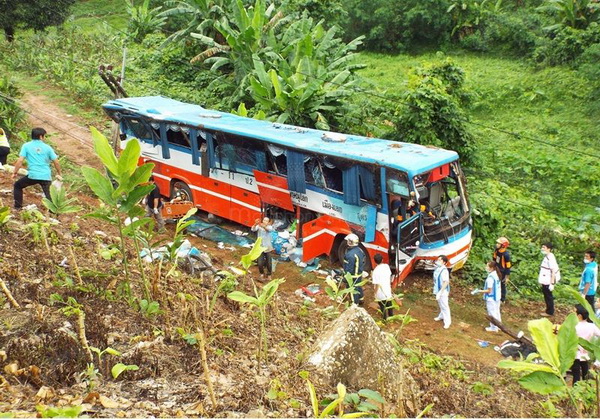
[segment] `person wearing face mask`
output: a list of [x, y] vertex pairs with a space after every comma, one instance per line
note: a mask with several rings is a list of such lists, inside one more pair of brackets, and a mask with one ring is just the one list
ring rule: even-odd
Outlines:
[[541, 286], [544, 297], [546, 307], [545, 312], [540, 314], [544, 317], [550, 317], [554, 315], [554, 305], [553, 290], [556, 284], [560, 279], [560, 273], [558, 264], [555, 256], [552, 252], [554, 246], [550, 243], [544, 243], [541, 247], [541, 251], [544, 257], [540, 266], [538, 281]]
[[[495, 261], [491, 261], [486, 264], [486, 270], [488, 274], [484, 285], [484, 289], [478, 292], [483, 293], [483, 297], [486, 304], [487, 314], [501, 322], [500, 306], [501, 298], [501, 283], [500, 278], [501, 272], [496, 262]], [[490, 322], [490, 326], [484, 329], [489, 332], [498, 332], [498, 327]]]
[[598, 263], [595, 261], [596, 255], [595, 251], [589, 250], [584, 253], [584, 261], [585, 267], [582, 273], [581, 280], [579, 284], [579, 292], [588, 302], [592, 308], [595, 308], [595, 296], [597, 287], [598, 271]]
[[506, 285], [510, 280], [510, 274], [512, 265], [510, 252], [508, 248], [510, 244], [509, 240], [505, 237], [500, 237], [497, 241], [493, 255], [493, 259], [496, 263], [500, 273], [501, 293], [501, 302], [506, 302], [507, 289]]
[[448, 329], [451, 324], [451, 315], [449, 305], [450, 277], [447, 265], [449, 260], [448, 260], [447, 256], [442, 255], [437, 258], [435, 264], [436, 268], [433, 274], [433, 292], [440, 308], [440, 314], [433, 319], [436, 321], [443, 321], [444, 325], [444, 329]]

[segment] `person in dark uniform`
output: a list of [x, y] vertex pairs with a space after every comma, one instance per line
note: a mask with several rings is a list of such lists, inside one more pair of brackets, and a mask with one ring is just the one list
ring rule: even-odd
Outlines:
[[508, 249], [509, 244], [509, 240], [505, 237], [499, 237], [496, 243], [496, 247], [493, 254], [493, 258], [501, 274], [500, 280], [501, 288], [501, 301], [502, 303], [506, 302], [507, 289], [507, 283], [510, 279], [511, 267], [512, 266], [511, 259], [511, 255]]
[[348, 247], [343, 259], [344, 279], [346, 274], [350, 274], [356, 292], [352, 296], [354, 304], [362, 305], [364, 297], [363, 286], [357, 286], [358, 283], [362, 282], [363, 272], [365, 265], [365, 259], [366, 257], [363, 251], [359, 246], [359, 237], [355, 234], [351, 233], [345, 237]]
[[152, 217], [156, 220], [157, 226], [159, 232], [163, 232], [165, 229], [165, 225], [164, 220], [162, 216], [161, 210], [163, 206], [162, 197], [153, 177], [150, 177], [149, 182], [154, 185], [154, 189], [146, 196], [146, 217]]

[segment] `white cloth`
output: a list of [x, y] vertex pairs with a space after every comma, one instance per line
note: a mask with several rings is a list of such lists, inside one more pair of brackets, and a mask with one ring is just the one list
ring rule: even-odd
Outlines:
[[[496, 301], [492, 299], [488, 299], [487, 298], [486, 303], [487, 314], [492, 317], [498, 320], [499, 321], [501, 321], [500, 306], [500, 301]], [[490, 328], [494, 330], [498, 330], [498, 327], [496, 326], [492, 323], [490, 323]]]
[[544, 258], [541, 263], [539, 275], [538, 280], [539, 284], [544, 285], [551, 285], [552, 272], [555, 274], [555, 282], [558, 282], [560, 280], [560, 276], [559, 267], [554, 254], [550, 252]]
[[391, 279], [392, 273], [389, 264], [381, 263], [375, 267], [372, 273], [373, 284], [378, 286], [375, 296], [375, 301], [382, 301], [391, 300], [393, 297], [391, 287]]
[[[594, 323], [590, 323], [585, 320], [579, 322], [576, 326], [576, 335], [579, 337], [589, 341], [595, 337], [600, 337], [600, 330]], [[576, 355], [576, 359], [586, 361], [590, 359], [588, 352], [580, 346], [579, 347]]]
[[440, 296], [437, 300], [440, 309], [440, 313], [438, 317], [442, 318], [445, 328], [449, 327], [451, 324], [451, 314], [449, 304], [449, 291], [440, 291]]

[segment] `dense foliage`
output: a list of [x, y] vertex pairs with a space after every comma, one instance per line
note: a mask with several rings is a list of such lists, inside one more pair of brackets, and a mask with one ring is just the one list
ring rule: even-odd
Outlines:
[[16, 28], [24, 28], [33, 29], [37, 31], [42, 30], [49, 26], [62, 24], [70, 14], [70, 7], [74, 4], [76, 0], [21, 0], [17, 1], [9, 0], [0, 0], [0, 26], [4, 31], [6, 37], [9, 41], [13, 39]]

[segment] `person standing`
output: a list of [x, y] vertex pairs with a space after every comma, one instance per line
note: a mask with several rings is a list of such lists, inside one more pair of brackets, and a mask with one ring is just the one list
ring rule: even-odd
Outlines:
[[553, 245], [550, 243], [544, 243], [541, 247], [541, 251], [544, 256], [540, 266], [538, 281], [541, 286], [544, 297], [546, 307], [545, 311], [541, 315], [544, 317], [550, 317], [554, 315], [554, 303], [553, 292], [555, 285], [560, 279], [560, 274], [559, 267], [554, 254], [553, 253]]
[[352, 296], [354, 304], [361, 305], [363, 304], [364, 294], [363, 288], [360, 284], [362, 280], [366, 257], [359, 245], [359, 239], [356, 234], [350, 233], [345, 238], [348, 248], [345, 253], [343, 262], [344, 276], [344, 280], [348, 286], [349, 285], [346, 278], [346, 274], [350, 275], [352, 279], [352, 283], [355, 291]]
[[20, 151], [19, 158], [15, 164], [12, 176], [14, 179], [22, 166], [24, 159], [27, 163], [28, 169], [28, 174], [22, 177], [14, 183], [13, 193], [14, 195], [14, 208], [18, 210], [22, 208], [23, 202], [23, 189], [36, 184], [41, 186], [46, 198], [50, 200], [50, 187], [52, 178], [50, 162], [53, 163], [57, 173], [56, 178], [62, 180], [61, 169], [57, 156], [52, 147], [43, 142], [47, 133], [44, 128], [34, 128], [31, 133], [32, 140], [24, 144]]
[[372, 273], [372, 278], [374, 287], [375, 299], [377, 301], [384, 320], [393, 315], [393, 297], [391, 287], [391, 281], [392, 273], [389, 265], [383, 262], [383, 258], [381, 254], [378, 253], [374, 255], [374, 261], [376, 265]]
[[449, 304], [450, 280], [450, 274], [449, 269], [447, 266], [449, 261], [446, 255], [440, 255], [435, 262], [436, 268], [433, 273], [433, 292], [440, 308], [440, 312], [438, 316], [433, 319], [436, 321], [443, 321], [444, 325], [444, 329], [448, 329], [451, 324], [451, 314]]
[[7, 134], [5, 132], [1, 127], [0, 130], [0, 167], [7, 164], [7, 157], [10, 152], [10, 146], [8, 140]]
[[[486, 303], [487, 314], [499, 321], [501, 321], [500, 307], [501, 299], [501, 282], [500, 278], [501, 272], [495, 261], [491, 261], [486, 264], [486, 271], [489, 272], [485, 281], [484, 288], [481, 292]], [[485, 330], [489, 332], [498, 332], [499, 328], [491, 322], [489, 326]]]
[[[593, 323], [589, 323], [589, 313], [582, 305], [578, 304], [575, 307], [575, 311], [579, 320], [578, 324], [576, 326], [576, 336], [588, 341], [595, 337], [600, 337], [600, 329]], [[589, 355], [587, 351], [580, 346], [578, 346], [577, 354], [572, 367], [571, 370], [573, 374], [573, 384], [574, 384], [582, 379], [586, 380], [589, 369]]]
[[508, 250], [509, 240], [505, 237], [499, 237], [496, 243], [496, 247], [493, 254], [493, 259], [496, 263], [500, 273], [501, 295], [500, 301], [503, 303], [506, 302], [507, 288], [507, 284], [510, 280], [511, 266], [512, 266], [510, 250]]
[[271, 232], [273, 231], [272, 221], [267, 216], [262, 219], [256, 219], [251, 231], [257, 232], [257, 237], [261, 239], [261, 247], [265, 248], [257, 260], [257, 264], [260, 272], [260, 280], [264, 281], [266, 276], [267, 280], [271, 281], [272, 269], [272, 265], [271, 254], [273, 247]]
[[584, 253], [584, 262], [585, 266], [581, 278], [579, 285], [579, 291], [583, 297], [587, 300], [591, 307], [595, 310], [595, 296], [597, 288], [598, 270], [598, 263], [595, 261], [596, 255], [595, 251], [589, 250]]
[[155, 219], [157, 226], [159, 232], [164, 232], [165, 228], [165, 224], [164, 220], [162, 216], [162, 212], [163, 204], [161, 195], [159, 189], [156, 184], [154, 177], [151, 176], [149, 180], [150, 184], [154, 185], [154, 189], [146, 196], [146, 217], [151, 217]]

